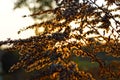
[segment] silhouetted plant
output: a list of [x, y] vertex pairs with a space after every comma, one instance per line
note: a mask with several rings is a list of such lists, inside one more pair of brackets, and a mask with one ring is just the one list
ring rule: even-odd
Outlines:
[[[32, 29], [36, 27], [42, 27], [45, 29], [44, 32], [40, 33], [39, 35], [35, 36], [25, 39], [12, 40], [2, 41], [1, 40], [0, 45], [7, 44], [9, 44], [7, 43], [14, 45], [8, 50], [15, 50], [19, 51], [20, 57], [19, 62], [11, 67], [10, 71], [13, 71], [22, 68], [26, 71], [29, 72], [35, 72], [35, 76], [30, 79], [40, 80], [44, 80], [46, 79], [53, 80], [95, 80], [95, 77], [92, 76], [93, 74], [89, 72], [83, 71], [82, 70], [78, 68], [78, 63], [75, 62], [72, 58], [73, 56], [80, 57], [85, 57], [89, 58], [90, 62], [96, 62], [99, 64], [98, 73], [99, 76], [97, 78], [100, 80], [116, 80], [120, 79], [120, 78], [117, 71], [111, 70], [110, 65], [106, 65], [105, 61], [96, 55], [100, 53], [105, 51], [106, 55], [110, 55], [116, 58], [120, 58], [120, 45], [119, 41], [120, 33], [120, 14], [119, 16], [120, 9], [119, 0], [105, 0], [104, 5], [100, 5], [96, 2], [99, 0], [55, 0], [56, 2], [57, 7], [54, 9], [47, 10], [38, 12], [30, 15], [28, 16], [33, 16], [45, 14], [53, 14], [54, 16], [53, 18], [47, 21], [36, 24], [29, 26], [24, 29], [19, 31], [19, 33], [23, 31], [28, 29]], [[71, 23], [77, 24], [73, 26], [72, 26]], [[110, 7], [114, 5], [113, 9]]]

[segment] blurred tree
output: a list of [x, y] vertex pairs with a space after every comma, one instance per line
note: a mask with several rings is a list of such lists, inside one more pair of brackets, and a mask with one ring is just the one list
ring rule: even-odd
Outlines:
[[[41, 10], [28, 16], [34, 16], [46, 14], [52, 14], [54, 17], [49, 20], [45, 21], [29, 26], [24, 29], [19, 31], [19, 35], [22, 31], [29, 29], [32, 29], [36, 27], [44, 28], [44, 31], [39, 34], [40, 35], [35, 36], [25, 39], [12, 40], [10, 39], [6, 41], [2, 41], [1, 40], [0, 45], [7, 44], [9, 44], [7, 43], [14, 45], [10, 48], [7, 49], [10, 50], [15, 50], [19, 51], [20, 58], [18, 62], [18, 63], [13, 65], [10, 70], [11, 72], [20, 68], [22, 68], [27, 72], [34, 72], [34, 76], [30, 79], [41, 80], [47, 80], [45, 79], [54, 80], [96, 80], [94, 79], [101, 80], [119, 80], [120, 78], [118, 72], [114, 71], [108, 64], [107, 67], [105, 61], [98, 56], [97, 56], [100, 52], [104, 52], [106, 55], [110, 55], [116, 58], [120, 58], [120, 45], [119, 41], [120, 33], [120, 17], [119, 13], [120, 11], [119, 0], [105, 0], [102, 5], [99, 5], [98, 0], [55, 0], [57, 6], [53, 9], [43, 10]], [[93, 77], [94, 74], [89, 72], [84, 71], [79, 68], [78, 69], [78, 65], [77, 61], [74, 61], [73, 57], [87, 57], [89, 61], [91, 63], [95, 62], [99, 64], [98, 71], [97, 70], [98, 77]], [[43, 1], [47, 1], [49, 0], [45, 0]], [[74, 26], [71, 25], [74, 24]], [[44, 0], [39, 0], [42, 1]], [[118, 66], [113, 66], [116, 67]], [[118, 69], [120, 68], [115, 68]]]
[[[34, 19], [35, 23], [39, 22], [38, 23], [42, 20], [48, 19], [46, 20], [50, 19], [49, 20], [55, 16], [51, 14], [46, 14], [38, 15], [40, 11], [48, 10], [53, 9], [54, 9], [56, 5], [55, 6], [55, 1], [53, 0], [15, 0], [17, 1], [13, 4], [15, 4], [14, 9], [23, 8], [21, 7], [26, 7], [30, 10], [31, 14], [34, 14], [36, 16], [30, 16]], [[39, 31], [40, 32], [38, 27], [35, 27], [35, 31], [34, 29], [36, 35], [39, 35]], [[28, 16], [30, 15], [23, 15], [23, 17]]]
[[[50, 9], [54, 9], [55, 8], [55, 4], [54, 0], [16, 0], [15, 4], [14, 9], [25, 7], [26, 7], [30, 10], [32, 14], [37, 13], [39, 13], [39, 11], [49, 10]], [[45, 15], [40, 15], [32, 16], [33, 19], [42, 19], [46, 17], [51, 17], [47, 14], [43, 14]]]

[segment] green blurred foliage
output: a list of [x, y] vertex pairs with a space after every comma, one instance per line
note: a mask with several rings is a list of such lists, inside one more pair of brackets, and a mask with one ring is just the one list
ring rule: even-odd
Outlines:
[[[30, 10], [32, 14], [37, 13], [37, 12], [46, 10], [55, 8], [55, 4], [54, 0], [16, 0], [14, 8], [15, 9], [26, 7]], [[44, 17], [48, 17], [48, 16], [46, 13], [45, 15], [39, 16], [32, 16], [33, 19], [43, 19]]]

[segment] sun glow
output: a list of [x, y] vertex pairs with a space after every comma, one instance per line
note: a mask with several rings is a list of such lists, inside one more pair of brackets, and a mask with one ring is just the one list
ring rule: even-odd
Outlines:
[[30, 25], [34, 24], [34, 20], [33, 19], [29, 17], [25, 18], [21, 17], [24, 15], [30, 14], [30, 11], [26, 8], [19, 9], [13, 10], [14, 5], [13, 1], [15, 0], [7, 0], [7, 3], [5, 0], [1, 0], [0, 3], [0, 12], [1, 10], [0, 15], [0, 41], [2, 40], [6, 40], [8, 38], [15, 39], [22, 38], [26, 38], [32, 35], [35, 35], [33, 30], [29, 30], [22, 33], [18, 35], [17, 32], [20, 29], [24, 27], [26, 27]]

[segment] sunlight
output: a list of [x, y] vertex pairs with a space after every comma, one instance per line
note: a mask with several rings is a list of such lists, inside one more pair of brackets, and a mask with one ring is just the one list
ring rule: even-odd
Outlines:
[[[0, 3], [0, 11], [1, 9], [0, 18], [0, 22], [1, 20], [0, 25], [0, 40], [6, 40], [8, 38], [14, 39], [23, 38], [27, 38], [31, 36], [34, 36], [35, 35], [34, 30], [28, 30], [18, 35], [17, 32], [18, 31], [24, 27], [26, 27], [30, 25], [34, 24], [34, 20], [30, 17], [23, 18], [22, 16], [24, 15], [28, 15], [31, 14], [29, 10], [28, 9], [24, 7], [21, 9], [19, 9], [13, 10], [14, 5], [14, 1], [16, 0], [8, 0], [6, 4], [6, 1], [5, 0], [1, 0]], [[75, 28], [79, 27], [79, 24], [75, 24], [75, 22], [70, 23], [71, 27], [72, 25], [71, 29], [75, 29]], [[104, 0], [98, 0], [96, 3], [100, 5], [101, 5], [103, 4]], [[99, 30], [100, 34], [103, 35], [103, 31], [101, 30]], [[85, 31], [89, 30], [87, 29], [89, 28], [85, 28]], [[32, 7], [35, 5], [31, 4], [31, 8]], [[92, 35], [88, 37], [94, 36], [96, 35]], [[115, 25], [114, 23], [111, 25]], [[41, 30], [41, 29], [42, 28], [38, 29]], [[43, 28], [42, 31], [43, 33]], [[110, 8], [112, 8], [111, 6]]]
[[1, 0], [0, 3], [0, 11], [1, 9], [0, 18], [0, 40], [6, 40], [8, 38], [15, 39], [22, 38], [26, 38], [32, 35], [36, 35], [34, 33], [34, 31], [30, 30], [24, 32], [24, 35], [23, 33], [18, 35], [17, 32], [18, 30], [24, 27], [26, 27], [30, 25], [34, 24], [34, 20], [33, 19], [29, 17], [25, 18], [21, 17], [24, 15], [26, 15], [30, 14], [30, 11], [26, 8], [19, 9], [13, 10], [13, 6], [14, 6], [13, 0], [9, 0], [6, 2], [5, 0]]

